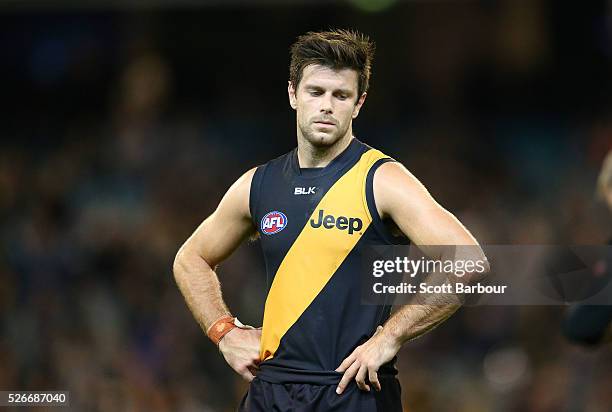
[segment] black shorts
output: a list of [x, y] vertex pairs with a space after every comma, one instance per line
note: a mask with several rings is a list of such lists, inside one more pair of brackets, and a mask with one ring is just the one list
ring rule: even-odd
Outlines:
[[242, 400], [238, 410], [242, 412], [323, 412], [340, 411], [355, 412], [359, 411], [370, 412], [402, 412], [401, 397], [401, 388], [399, 382], [395, 377], [379, 378], [381, 389], [380, 393], [371, 388], [370, 392], [359, 390], [354, 379], [340, 396], [335, 392], [338, 385], [317, 385], [302, 383], [288, 383], [282, 384], [268, 382], [256, 377], [251, 383], [247, 392]]

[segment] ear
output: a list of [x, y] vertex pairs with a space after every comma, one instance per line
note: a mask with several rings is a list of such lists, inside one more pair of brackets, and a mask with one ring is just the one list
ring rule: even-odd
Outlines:
[[297, 107], [296, 91], [291, 81], [288, 81], [288, 93], [290, 106], [295, 110]]
[[364, 103], [367, 96], [367, 94], [365, 91], [359, 98], [353, 110], [352, 117], [353, 119], [357, 118], [358, 115], [360, 110]]

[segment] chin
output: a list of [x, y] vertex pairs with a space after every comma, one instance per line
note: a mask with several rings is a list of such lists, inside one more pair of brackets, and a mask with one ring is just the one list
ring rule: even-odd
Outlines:
[[322, 133], [315, 133], [307, 137], [307, 139], [313, 146], [320, 147], [326, 147], [331, 146], [340, 140], [339, 136]]

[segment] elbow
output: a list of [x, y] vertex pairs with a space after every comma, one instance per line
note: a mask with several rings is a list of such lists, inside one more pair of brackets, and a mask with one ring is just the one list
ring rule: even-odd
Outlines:
[[481, 255], [483, 256], [478, 260], [478, 266], [477, 264], [478, 269], [474, 275], [474, 282], [479, 282], [483, 280], [488, 277], [488, 276], [491, 271], [491, 267], [489, 262], [485, 255]]
[[172, 267], [173, 275], [176, 281], [178, 281], [178, 277], [183, 271], [184, 265], [185, 267], [184, 260], [185, 259], [184, 254], [183, 247], [181, 247], [177, 252], [174, 259]]
[[212, 267], [202, 255], [191, 245], [188, 239], [181, 247], [176, 254], [172, 265], [174, 279], [178, 283], [192, 272], [200, 274], [212, 269]]
[[482, 271], [482, 275], [480, 275], [484, 277], [486, 276], [490, 273], [491, 269], [490, 263], [484, 254], [481, 260], [483, 269]]
[[463, 280], [470, 284], [474, 284], [482, 281], [486, 279], [491, 271], [491, 267], [487, 257], [483, 255], [474, 261], [474, 269], [468, 272]]
[[187, 240], [180, 248], [177, 252], [174, 259], [172, 268], [174, 278], [178, 283], [181, 276], [183, 276], [187, 271], [189, 265], [188, 262], [190, 259], [190, 254], [191, 254]]

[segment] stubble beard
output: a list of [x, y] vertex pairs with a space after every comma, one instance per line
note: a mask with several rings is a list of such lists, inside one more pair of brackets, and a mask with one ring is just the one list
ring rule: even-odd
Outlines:
[[328, 148], [334, 145], [339, 142], [346, 133], [348, 129], [348, 126], [343, 129], [336, 128], [333, 133], [319, 133], [315, 132], [313, 123], [307, 123], [306, 125], [298, 124], [298, 126], [303, 137], [303, 139], [314, 147], [320, 149]]

